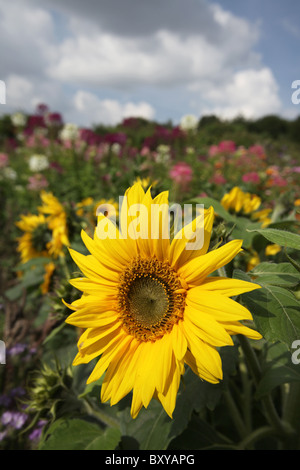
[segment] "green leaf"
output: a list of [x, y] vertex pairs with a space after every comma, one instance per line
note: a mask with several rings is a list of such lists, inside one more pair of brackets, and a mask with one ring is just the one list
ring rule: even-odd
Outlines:
[[172, 421], [166, 413], [161, 404], [155, 400], [152, 400], [147, 409], [142, 409], [136, 419], [133, 420], [130, 415], [130, 411], [128, 407], [120, 413], [122, 435], [133, 437], [138, 440], [140, 450], [166, 450], [171, 439], [169, 433], [172, 425]]
[[120, 437], [120, 431], [117, 429], [108, 429], [104, 432], [97, 424], [81, 419], [61, 419], [54, 422], [50, 427], [44, 439], [41, 443], [39, 449], [42, 450], [88, 450], [115, 449], [118, 444]]
[[103, 434], [97, 438], [92, 441], [91, 444], [86, 447], [86, 450], [115, 450], [121, 438], [121, 434], [119, 429], [117, 428], [107, 428]]
[[282, 286], [283, 287], [293, 287], [298, 285], [300, 281], [300, 275], [298, 271], [289, 263], [280, 263], [278, 264], [270, 262], [263, 262], [253, 268], [249, 273], [251, 277], [262, 284]]
[[273, 243], [279, 244], [281, 246], [298, 250], [300, 250], [300, 235], [288, 231], [271, 228], [267, 228], [265, 229], [246, 229], [250, 232], [256, 232], [260, 234]]
[[260, 398], [265, 395], [269, 394], [273, 389], [280, 385], [287, 383], [296, 382], [300, 382], [300, 374], [299, 365], [295, 365], [291, 361], [286, 364], [282, 366], [271, 367], [265, 371], [263, 376], [260, 382], [257, 387], [256, 392], [256, 398]]
[[[283, 287], [266, 285], [261, 284], [262, 288], [241, 295], [239, 299], [245, 304], [252, 314], [255, 323], [259, 331], [265, 339], [272, 342], [279, 341], [285, 343], [289, 350], [292, 346], [292, 342], [300, 338], [300, 302], [293, 293]], [[235, 270], [232, 277], [245, 280], [252, 282], [250, 276], [239, 270]], [[260, 284], [258, 280], [256, 284]]]

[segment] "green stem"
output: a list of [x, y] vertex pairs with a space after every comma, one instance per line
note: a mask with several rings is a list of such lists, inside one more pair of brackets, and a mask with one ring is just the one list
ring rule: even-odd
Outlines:
[[300, 449], [300, 409], [299, 405], [300, 395], [300, 382], [289, 383], [289, 391], [288, 395], [286, 399], [286, 403], [283, 416], [286, 422], [287, 422], [296, 430], [295, 434], [294, 439], [291, 439], [287, 446], [290, 449]]
[[243, 391], [243, 412], [245, 425], [249, 433], [251, 432], [252, 428], [252, 415], [251, 411], [252, 399], [252, 384], [251, 380], [248, 375], [248, 371], [244, 360], [241, 361], [239, 369], [242, 383]]
[[229, 390], [225, 390], [224, 392], [224, 396], [226, 400], [227, 405], [230, 411], [230, 415], [234, 423], [239, 434], [242, 439], [246, 437], [247, 433], [247, 431], [244, 424], [238, 409], [237, 408], [235, 403]]
[[241, 450], [249, 449], [253, 449], [253, 445], [254, 445], [256, 441], [263, 439], [263, 438], [276, 435], [272, 426], [265, 426], [260, 428], [259, 428], [252, 432], [251, 434], [247, 436], [239, 443], [238, 448]]
[[[290, 426], [289, 426], [281, 420], [274, 405], [271, 395], [267, 395], [263, 397], [262, 396], [261, 400], [265, 410], [265, 414], [267, 419], [270, 424], [279, 435], [286, 438], [292, 434], [293, 434], [293, 431]], [[251, 370], [254, 380], [256, 387], [261, 380], [262, 376], [261, 368], [256, 355], [249, 341], [246, 337], [242, 335], [238, 335], [241, 346], [250, 370]]]
[[95, 410], [94, 408], [86, 397], [84, 399], [84, 403], [88, 413], [96, 418], [104, 424], [111, 427], [119, 427], [119, 423], [118, 420], [108, 415], [102, 411], [98, 409], [99, 410]]

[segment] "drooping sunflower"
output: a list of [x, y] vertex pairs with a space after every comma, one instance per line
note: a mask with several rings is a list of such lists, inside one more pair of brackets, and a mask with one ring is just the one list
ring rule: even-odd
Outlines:
[[[85, 276], [71, 280], [71, 284], [83, 292], [82, 297], [67, 306], [74, 311], [67, 319], [67, 323], [85, 329], [78, 341], [78, 353], [74, 360], [74, 365], [86, 363], [99, 357], [87, 383], [95, 381], [104, 375], [101, 390], [101, 401], [115, 404], [132, 390], [131, 416], [135, 418], [143, 406], [147, 407], [153, 397], [158, 399], [171, 418], [174, 409], [181, 377], [187, 364], [201, 379], [217, 384], [222, 378], [222, 365], [218, 347], [233, 344], [232, 335], [241, 334], [254, 339], [262, 338], [259, 332], [242, 324], [243, 320], [252, 320], [251, 314], [245, 307], [229, 298], [260, 287], [249, 282], [210, 275], [233, 259], [241, 250], [242, 240], [234, 240], [212, 251], [208, 251], [214, 218], [213, 207], [205, 211], [176, 233], [171, 241], [169, 234], [168, 192], [162, 192], [153, 199], [150, 188], [145, 192], [140, 184], [135, 184], [126, 191], [120, 213], [120, 226], [119, 230], [106, 216], [99, 217], [98, 226], [92, 239], [82, 230], [82, 238], [90, 254], [85, 256], [71, 249], [70, 254]], [[191, 250], [191, 241], [196, 243]], [[204, 233], [204, 238], [196, 236]]]

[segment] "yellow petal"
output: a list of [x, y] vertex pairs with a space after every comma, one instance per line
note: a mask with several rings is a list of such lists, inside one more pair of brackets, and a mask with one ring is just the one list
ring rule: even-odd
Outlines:
[[170, 251], [170, 263], [175, 269], [181, 266], [197, 257], [206, 253], [210, 242], [211, 234], [214, 218], [214, 210], [212, 206], [209, 209], [204, 211], [201, 215], [197, 217], [189, 224], [183, 227], [181, 231], [177, 233], [172, 241]]
[[217, 378], [213, 375], [206, 369], [205, 369], [201, 363], [201, 360], [199, 360], [195, 357], [192, 354], [188, 349], [185, 356], [185, 361], [187, 364], [192, 370], [192, 371], [202, 379], [206, 381], [211, 383], [216, 384], [220, 382], [220, 379]]
[[93, 359], [101, 354], [107, 349], [118, 343], [124, 335], [123, 329], [119, 327], [118, 323], [114, 323], [108, 329], [108, 327], [103, 330], [103, 328], [90, 328], [85, 331], [81, 336], [78, 341], [78, 349], [79, 351], [74, 361], [73, 360], [73, 365], [90, 362]]
[[128, 334], [124, 334], [118, 338], [118, 341], [113, 342], [110, 346], [106, 348], [101, 357], [94, 368], [87, 381], [87, 384], [91, 383], [99, 379], [103, 374], [108, 367], [111, 361], [116, 358], [118, 354], [125, 351], [128, 344], [132, 339]]
[[197, 360], [201, 364], [201, 368], [208, 372], [208, 374], [213, 376], [217, 380], [222, 379], [223, 375], [221, 360], [220, 356], [216, 349], [212, 346], [203, 341], [196, 337], [192, 330], [189, 328], [189, 324], [185, 322], [181, 322], [188, 342], [188, 346], [192, 354]]
[[87, 294], [100, 297], [104, 296], [109, 297], [117, 297], [117, 286], [111, 286], [100, 284], [96, 281], [81, 277], [79, 278], [72, 279], [68, 281], [71, 285]]
[[233, 341], [229, 334], [225, 331], [224, 327], [215, 320], [212, 316], [192, 307], [187, 305], [185, 310], [184, 317], [184, 322], [188, 324], [189, 327], [197, 337], [210, 344], [214, 346], [218, 346], [233, 345]]
[[72, 257], [74, 261], [80, 269], [85, 276], [103, 285], [108, 285], [113, 286], [117, 283], [119, 279], [119, 275], [114, 271], [108, 269], [103, 265], [92, 255], [88, 255], [86, 256], [70, 248], [69, 250]]
[[177, 360], [181, 361], [183, 358], [186, 352], [187, 348], [187, 342], [185, 337], [181, 329], [178, 324], [174, 324], [171, 333], [172, 345], [174, 353], [177, 359]]
[[261, 288], [261, 286], [254, 283], [241, 280], [221, 277], [207, 277], [202, 284], [198, 286], [199, 290], [208, 291], [213, 291], [225, 296], [230, 297], [236, 296], [246, 292], [249, 292], [256, 289]]
[[182, 266], [178, 269], [178, 273], [183, 276], [187, 283], [191, 286], [198, 285], [210, 274], [219, 268], [229, 263], [241, 250], [242, 240], [233, 240], [221, 247], [193, 259]]
[[228, 334], [234, 335], [241, 334], [248, 337], [248, 338], [256, 340], [262, 339], [262, 335], [257, 331], [242, 324], [238, 322], [222, 322], [223, 327], [230, 333]]
[[245, 319], [252, 320], [252, 316], [248, 309], [237, 302], [225, 296], [215, 293], [201, 290], [198, 286], [189, 290], [186, 299], [186, 304], [197, 309], [201, 312], [211, 315], [215, 319], [219, 321], [233, 321]]
[[168, 385], [164, 393], [158, 392], [157, 393], [158, 398], [162, 404], [167, 414], [172, 418], [175, 407], [178, 390], [180, 384], [180, 380], [181, 372], [173, 355], [172, 359], [170, 371], [168, 378]]
[[91, 310], [87, 308], [88, 309], [81, 309], [70, 315], [65, 321], [70, 324], [71, 324], [80, 328], [93, 328], [105, 326], [109, 325], [114, 322], [118, 320], [118, 314], [114, 311], [105, 311], [105, 310], [101, 312], [101, 309], [95, 309]]

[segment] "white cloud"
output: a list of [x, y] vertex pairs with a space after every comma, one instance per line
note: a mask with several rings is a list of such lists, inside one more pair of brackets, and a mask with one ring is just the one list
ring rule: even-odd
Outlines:
[[[181, 107], [193, 101], [195, 110], [202, 105], [200, 114], [214, 112], [226, 117], [232, 117], [240, 113], [250, 117], [280, 111], [279, 91], [272, 71], [264, 66], [262, 59], [255, 50], [259, 35], [259, 27], [206, 0], [190, 1], [187, 10], [183, 13], [182, 0], [165, 0], [161, 2], [143, 2], [135, 0], [90, 0], [86, 3], [75, 0], [61, 2], [57, 0], [15, 0], [11, 2], [0, 0], [0, 45], [1, 77], [7, 84], [7, 106], [27, 110], [39, 102], [45, 102], [53, 109], [61, 112], [70, 121], [87, 125], [98, 122], [110, 124], [134, 115], [150, 119], [159, 118], [154, 108], [170, 110], [180, 116], [191, 111]], [[171, 114], [162, 119], [174, 118]]]
[[230, 81], [226, 82], [220, 81], [219, 86], [206, 91], [206, 98], [210, 103], [209, 109], [204, 109], [202, 113], [208, 112], [216, 114], [224, 118], [230, 119], [242, 114], [246, 118], [256, 118], [268, 114], [280, 112], [281, 107], [281, 103], [278, 96], [278, 86], [270, 69], [265, 67], [258, 70], [250, 69], [240, 71], [235, 73]]
[[208, 24], [213, 25], [216, 31], [215, 37], [211, 37], [211, 31], [205, 26], [198, 30], [183, 34], [179, 31], [174, 31], [163, 27], [145, 36], [123, 36], [115, 32], [106, 31], [100, 28], [96, 31], [94, 23], [88, 31], [86, 20], [81, 22], [73, 17], [69, 24], [72, 35], [63, 41], [56, 50], [56, 59], [49, 64], [48, 72], [51, 77], [63, 81], [82, 85], [91, 84], [100, 86], [133, 87], [140, 85], [165, 86], [175, 86], [179, 84], [194, 86], [208, 79], [214, 81], [219, 74], [229, 74], [237, 67], [246, 67], [259, 64], [259, 56], [253, 52], [253, 46], [258, 38], [258, 30], [256, 26], [252, 25], [217, 6], [202, 2], [203, 14], [209, 18]]
[[94, 123], [105, 123], [111, 125], [117, 124], [126, 117], [142, 117], [149, 120], [154, 118], [154, 110], [152, 106], [145, 102], [134, 103], [132, 102], [121, 103], [116, 100], [107, 99], [101, 100], [93, 94], [85, 91], [79, 90], [74, 97], [74, 107], [80, 116], [80, 121], [82, 125]]

